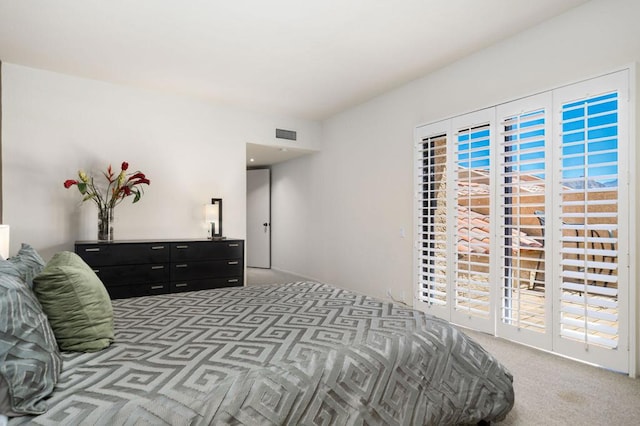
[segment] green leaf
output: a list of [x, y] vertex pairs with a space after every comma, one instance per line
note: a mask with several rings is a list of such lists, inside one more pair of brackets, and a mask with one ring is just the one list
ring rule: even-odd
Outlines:
[[86, 192], [87, 184], [83, 182], [79, 182], [77, 185], [79, 190], [81, 194], [85, 194]]

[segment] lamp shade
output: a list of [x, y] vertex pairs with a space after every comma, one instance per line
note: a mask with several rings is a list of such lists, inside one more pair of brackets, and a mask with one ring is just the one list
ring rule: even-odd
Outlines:
[[10, 226], [2, 224], [0, 227], [0, 255], [3, 259], [7, 259], [9, 257], [10, 239]]
[[218, 219], [219, 210], [217, 205], [210, 204], [206, 204], [208, 205], [205, 205], [206, 222], [209, 223], [213, 223], [217, 222], [219, 218]]

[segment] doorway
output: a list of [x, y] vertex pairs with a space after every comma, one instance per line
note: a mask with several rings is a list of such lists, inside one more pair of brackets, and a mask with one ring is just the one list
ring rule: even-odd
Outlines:
[[271, 180], [270, 169], [265, 168], [263, 169], [253, 169], [247, 170], [247, 239], [246, 243], [247, 251], [247, 267], [262, 268], [271, 269], [271, 263]]

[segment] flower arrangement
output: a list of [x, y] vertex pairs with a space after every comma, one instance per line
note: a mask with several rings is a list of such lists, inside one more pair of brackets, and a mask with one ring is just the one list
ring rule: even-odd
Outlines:
[[120, 172], [115, 174], [110, 164], [107, 169], [103, 174], [106, 179], [106, 187], [97, 185], [93, 177], [88, 176], [84, 171], [80, 170], [78, 173], [79, 180], [68, 179], [63, 183], [66, 189], [76, 185], [79, 191], [83, 196], [82, 202], [90, 200], [94, 201], [99, 210], [98, 217], [98, 240], [113, 240], [113, 224], [112, 226], [114, 208], [127, 197], [134, 195], [132, 204], [138, 202], [144, 193], [143, 185], [150, 185], [150, 180], [146, 178], [145, 174], [139, 171], [127, 173], [129, 166], [128, 162], [122, 162]]
[[79, 191], [84, 197], [82, 201], [93, 200], [100, 210], [107, 209], [112, 209], [128, 196], [134, 195], [133, 203], [138, 202], [144, 193], [142, 184], [150, 185], [150, 180], [146, 178], [145, 174], [139, 171], [127, 174], [127, 171], [129, 166], [127, 162], [123, 162], [121, 166], [121, 170], [119, 174], [115, 175], [110, 164], [107, 169], [103, 174], [107, 181], [107, 185], [106, 190], [97, 186], [94, 181], [94, 177], [89, 177], [82, 169], [78, 173], [80, 181], [68, 179], [64, 183], [64, 187], [68, 189], [72, 186], [77, 185]]

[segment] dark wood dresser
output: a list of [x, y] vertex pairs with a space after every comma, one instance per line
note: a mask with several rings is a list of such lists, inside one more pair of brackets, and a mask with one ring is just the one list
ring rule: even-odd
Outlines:
[[126, 240], [109, 242], [95, 241], [76, 241], [75, 251], [94, 271], [103, 282], [112, 299], [197, 290], [244, 285], [244, 241], [233, 239], [218, 240], [198, 239], [186, 239], [182, 240]]

